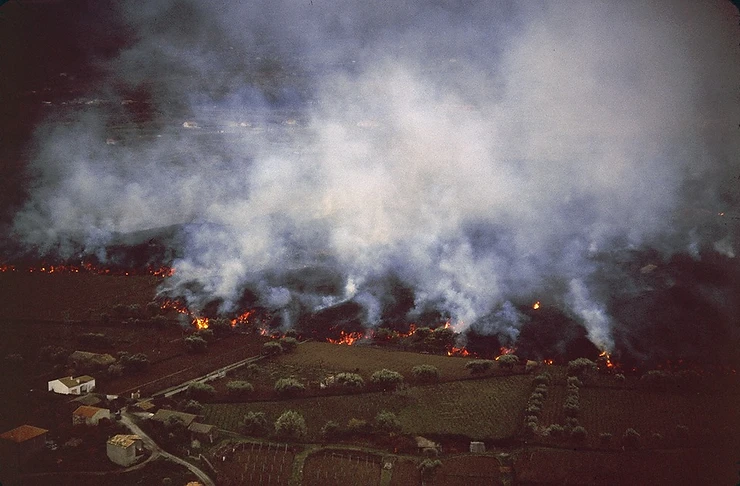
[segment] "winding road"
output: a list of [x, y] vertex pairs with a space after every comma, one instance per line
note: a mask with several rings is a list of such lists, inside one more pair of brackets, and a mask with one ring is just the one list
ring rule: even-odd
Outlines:
[[151, 450], [152, 454], [148, 461], [160, 456], [186, 467], [194, 474], [198, 477], [201, 482], [206, 486], [215, 486], [215, 482], [203, 471], [194, 465], [178, 457], [167, 452], [158, 446], [134, 421], [129, 413], [122, 410], [121, 419], [121, 423], [125, 425], [132, 433], [141, 437], [144, 444]]

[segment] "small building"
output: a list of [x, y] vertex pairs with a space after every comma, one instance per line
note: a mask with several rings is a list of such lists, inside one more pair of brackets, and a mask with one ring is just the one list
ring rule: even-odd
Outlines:
[[476, 441], [471, 441], [469, 447], [469, 451], [472, 453], [483, 453], [486, 451], [485, 444], [484, 442]]
[[97, 426], [100, 420], [104, 418], [110, 420], [110, 412], [108, 409], [91, 406], [82, 405], [75, 410], [72, 414], [72, 421], [73, 425], [88, 425]]
[[149, 400], [141, 400], [135, 403], [133, 407], [143, 412], [150, 412], [157, 407], [156, 406], [156, 405]]
[[36, 453], [43, 449], [45, 445], [48, 430], [30, 425], [22, 425], [0, 435], [0, 441], [2, 448], [2, 455], [5, 459], [3, 462], [7, 461], [8, 466], [12, 465], [19, 466], [27, 461]]
[[190, 426], [195, 420], [197, 416], [192, 414], [170, 410], [164, 409], [160, 409], [153, 415], [151, 420], [165, 424], [169, 423], [172, 420], [180, 420], [186, 428]]
[[57, 379], [48, 382], [48, 391], [52, 391], [56, 393], [78, 395], [90, 392], [95, 389], [95, 379], [92, 377], [87, 375], [83, 375], [76, 378], [71, 376]]
[[108, 439], [106, 446], [106, 451], [110, 460], [115, 463], [122, 466], [127, 467], [133, 464], [141, 457], [143, 449], [143, 443], [141, 439], [138, 435], [129, 435], [119, 434]]
[[218, 429], [214, 425], [198, 423], [199, 422], [192, 422], [188, 427], [188, 429], [191, 433], [191, 437], [202, 442], [206, 441], [210, 443], [213, 443], [218, 434]]
[[96, 406], [103, 404], [103, 399], [95, 394], [89, 393], [90, 394], [82, 395], [79, 397], [72, 400], [72, 402], [79, 405]]

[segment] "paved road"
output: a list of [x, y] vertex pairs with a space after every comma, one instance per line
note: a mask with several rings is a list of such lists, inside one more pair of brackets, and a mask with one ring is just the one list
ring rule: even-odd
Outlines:
[[162, 449], [139, 427], [135, 424], [130, 414], [124, 411], [121, 413], [121, 422], [134, 434], [139, 435], [144, 443], [152, 452], [150, 460], [155, 457], [161, 456], [186, 467], [197, 476], [202, 483], [206, 486], [215, 486], [215, 482], [204, 472], [192, 464], [180, 458], [169, 453]]

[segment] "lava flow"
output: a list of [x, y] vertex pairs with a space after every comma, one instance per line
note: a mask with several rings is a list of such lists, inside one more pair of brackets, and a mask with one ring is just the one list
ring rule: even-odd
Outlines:
[[101, 267], [88, 263], [83, 263], [79, 265], [51, 265], [43, 264], [36, 266], [27, 266], [23, 267], [10, 264], [0, 264], [0, 273], [29, 273], [58, 274], [68, 274], [89, 273], [99, 275], [122, 276], [133, 276], [150, 275], [160, 277], [168, 277], [173, 275], [175, 271], [174, 268], [165, 266], [153, 267], [147, 267], [139, 269], [124, 269], [108, 267]]
[[334, 344], [352, 345], [364, 337], [364, 334], [360, 332], [350, 332], [340, 331], [340, 337], [336, 339], [327, 338], [327, 342]]

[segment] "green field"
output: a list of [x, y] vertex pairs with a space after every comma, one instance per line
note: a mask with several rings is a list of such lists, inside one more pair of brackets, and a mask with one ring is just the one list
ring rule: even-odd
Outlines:
[[250, 411], [264, 411], [273, 422], [284, 410], [292, 409], [304, 414], [309, 431], [309, 439], [317, 439], [320, 429], [328, 419], [345, 425], [352, 417], [371, 421], [379, 411], [388, 410], [397, 414], [402, 424], [404, 432], [411, 434], [441, 434], [462, 435], [482, 439], [503, 439], [513, 436], [517, 431], [529, 391], [530, 376], [516, 375], [414, 387], [403, 393], [393, 392], [306, 398], [290, 400], [231, 404], [206, 404], [204, 412], [206, 421], [228, 430], [237, 431], [244, 415]]

